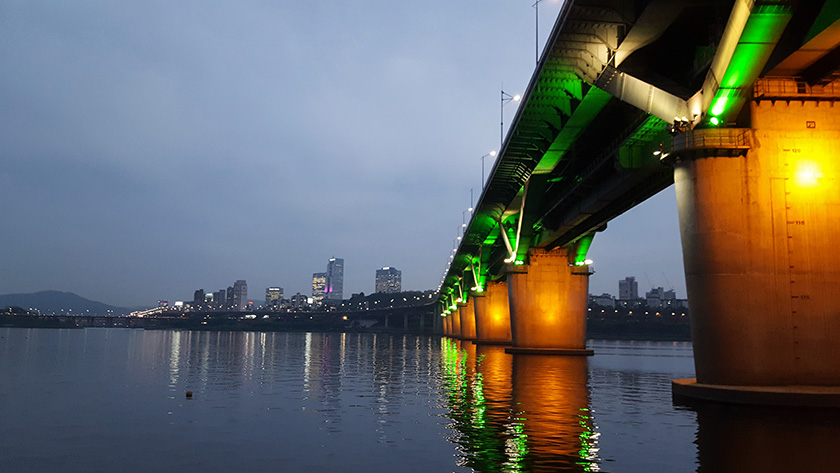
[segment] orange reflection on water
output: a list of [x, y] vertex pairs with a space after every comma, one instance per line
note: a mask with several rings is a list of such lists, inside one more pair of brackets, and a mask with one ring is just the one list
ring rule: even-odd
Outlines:
[[597, 471], [597, 437], [589, 409], [588, 370], [588, 358], [572, 356], [525, 355], [513, 355], [513, 384], [512, 398], [518, 421], [527, 440], [528, 461], [531, 471], [549, 471], [554, 467], [564, 464], [575, 471]]
[[597, 435], [589, 412], [588, 369], [586, 358], [533, 355], [506, 354], [502, 346], [480, 345], [462, 341], [447, 341], [444, 358], [449, 372], [449, 408], [454, 430], [459, 434], [450, 439], [459, 445], [461, 453], [458, 464], [480, 472], [511, 471], [597, 471]]

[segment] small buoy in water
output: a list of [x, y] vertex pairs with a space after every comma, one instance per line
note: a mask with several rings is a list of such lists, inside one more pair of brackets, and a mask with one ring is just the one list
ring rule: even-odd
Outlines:
[[186, 390], [186, 398], [192, 398], [193, 396], [193, 392], [188, 390], [187, 392]]

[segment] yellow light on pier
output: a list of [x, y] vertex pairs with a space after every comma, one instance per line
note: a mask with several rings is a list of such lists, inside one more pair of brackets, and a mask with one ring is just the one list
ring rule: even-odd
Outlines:
[[800, 161], [797, 165], [794, 174], [794, 182], [801, 187], [813, 187], [819, 184], [819, 180], [824, 176], [816, 163], [812, 161]]

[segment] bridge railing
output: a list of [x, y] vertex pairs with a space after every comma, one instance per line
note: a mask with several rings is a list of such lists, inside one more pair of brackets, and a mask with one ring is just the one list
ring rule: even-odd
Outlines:
[[840, 97], [840, 84], [836, 81], [826, 84], [817, 84], [811, 85], [806, 82], [794, 78], [775, 77], [756, 80], [753, 90], [754, 97], [758, 99], [791, 98], [800, 98], [811, 97], [815, 98], [828, 97]]
[[747, 149], [751, 148], [751, 130], [747, 128], [711, 128], [691, 130], [674, 135], [671, 139], [670, 152], [677, 153], [684, 151], [697, 150], [703, 150], [726, 149], [730, 150]]

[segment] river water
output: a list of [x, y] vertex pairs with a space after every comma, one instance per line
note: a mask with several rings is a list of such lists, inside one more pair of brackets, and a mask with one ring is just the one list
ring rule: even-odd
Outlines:
[[693, 375], [691, 345], [684, 342], [589, 341], [594, 357], [561, 357], [505, 354], [503, 348], [436, 337], [406, 335], [163, 331], [128, 329], [55, 330], [0, 328], [0, 472], [515, 472], [572, 471], [647, 472], [840, 471], [840, 423], [835, 413], [718, 406], [677, 407], [671, 401], [670, 380]]

